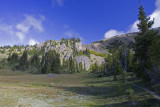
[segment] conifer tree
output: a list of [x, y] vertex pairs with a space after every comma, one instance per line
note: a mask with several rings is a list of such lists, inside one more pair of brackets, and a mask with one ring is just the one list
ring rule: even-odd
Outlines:
[[149, 77], [147, 75], [146, 70], [151, 69], [152, 69], [151, 61], [150, 48], [151, 47], [153, 42], [152, 42], [157, 34], [152, 28], [151, 30], [152, 25], [154, 24], [154, 20], [150, 20], [150, 17], [146, 18], [146, 12], [145, 14], [144, 9], [142, 5], [139, 8], [139, 13], [138, 17], [139, 21], [139, 24], [137, 24], [138, 28], [140, 31], [140, 33], [135, 38], [135, 58], [137, 59], [138, 63], [137, 62], [139, 68], [136, 67], [137, 70], [138, 68], [138, 71], [135, 71], [137, 75], [138, 76], [139, 76], [145, 79], [145, 80], [149, 80]]
[[17, 67], [21, 70], [26, 70], [28, 67], [28, 56], [26, 48], [22, 55], [20, 59], [19, 66]]
[[59, 73], [60, 67], [60, 56], [57, 52], [56, 54], [56, 51], [51, 51], [51, 50], [47, 52], [46, 52], [44, 56], [42, 57], [41, 66], [42, 64], [42, 69], [41, 73]]
[[106, 60], [107, 64], [107, 68], [109, 72], [110, 71], [112, 70], [112, 66], [113, 60], [111, 54], [109, 54]]
[[79, 72], [78, 63], [76, 63], [76, 72]]
[[144, 64], [147, 60], [148, 62], [148, 51], [149, 47], [151, 44], [152, 38], [153, 40], [153, 35], [155, 35], [154, 31], [152, 30], [150, 30], [150, 29], [154, 23], [155, 22], [151, 20], [150, 22], [150, 16], [148, 19], [146, 16], [146, 12], [145, 14], [144, 9], [142, 5], [139, 8], [139, 13], [138, 17], [139, 21], [139, 24], [137, 24], [139, 31], [140, 29], [140, 34], [139, 32], [138, 36], [135, 37], [135, 55], [138, 60], [142, 63]]
[[126, 50], [128, 51], [127, 54], [128, 52], [127, 59], [127, 72], [132, 72], [132, 68], [133, 60], [133, 55], [130, 49]]

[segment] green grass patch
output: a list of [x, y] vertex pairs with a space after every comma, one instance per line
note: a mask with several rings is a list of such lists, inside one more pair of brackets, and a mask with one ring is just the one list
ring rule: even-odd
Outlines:
[[90, 54], [95, 54], [93, 55], [100, 56], [106, 58], [107, 58], [107, 55], [102, 53], [98, 53], [95, 51], [91, 51], [90, 49]]

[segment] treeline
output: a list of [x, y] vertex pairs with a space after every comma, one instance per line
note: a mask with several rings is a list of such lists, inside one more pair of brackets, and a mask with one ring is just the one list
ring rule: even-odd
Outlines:
[[[17, 53], [13, 53], [10, 55], [9, 56], [7, 60], [8, 62], [5, 64], [8, 65], [13, 71], [17, 70], [22, 71], [28, 71], [32, 73], [40, 73], [42, 74], [55, 73], [57, 74], [61, 72], [66, 73], [84, 72], [86, 72], [86, 70], [85, 63], [82, 64], [82, 62], [78, 63], [75, 61], [74, 56], [71, 55], [69, 58], [69, 59], [64, 60], [63, 58], [62, 65], [60, 59], [60, 54], [58, 53], [54, 50], [50, 50], [42, 55], [42, 57], [38, 54], [38, 50], [37, 52], [35, 51], [33, 55], [29, 57], [28, 50], [27, 52], [26, 48], [22, 55], [20, 55]], [[87, 54], [88, 50], [86, 49], [85, 51], [80, 51], [80, 53], [82, 52], [82, 55]]]
[[40, 73], [44, 74], [49, 73], [59, 73], [60, 67], [60, 55], [55, 51], [51, 51], [51, 50], [45, 53], [42, 57], [41, 59], [39, 55], [36, 51], [29, 59], [28, 56], [28, 52], [25, 48], [25, 50], [21, 56], [20, 56], [16, 53], [14, 53], [8, 57], [8, 65], [12, 67], [11, 68], [12, 70], [29, 71], [32, 73]]

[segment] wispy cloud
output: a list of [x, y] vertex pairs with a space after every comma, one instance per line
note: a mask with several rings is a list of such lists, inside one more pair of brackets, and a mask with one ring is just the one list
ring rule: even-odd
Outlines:
[[16, 29], [20, 31], [16, 32], [17, 38], [18, 36], [21, 42], [22, 42], [26, 36], [32, 28], [37, 31], [39, 32], [43, 32], [44, 30], [42, 24], [42, 22], [46, 19], [43, 17], [38, 18], [38, 19], [30, 15], [25, 15], [25, 19], [21, 21], [21, 22], [16, 25]]
[[[73, 31], [69, 25], [66, 26], [69, 26], [65, 32], [64, 31], [64, 36], [68, 38], [73, 38], [71, 37], [80, 38], [83, 44], [85, 44], [85, 40], [80, 34], [80, 33], [74, 31], [74, 29]], [[64, 28], [65, 30], [65, 27]]]
[[0, 31], [8, 33], [11, 35], [14, 33], [13, 28], [15, 26], [11, 25], [5, 24], [0, 24]]
[[71, 27], [69, 25], [65, 24], [64, 25], [64, 29], [69, 29]]
[[20, 42], [23, 42], [27, 36], [29, 34], [31, 34], [29, 33], [33, 30], [37, 32], [43, 32], [44, 30], [42, 23], [45, 19], [45, 17], [43, 16], [41, 16], [37, 18], [31, 15], [25, 15], [23, 20], [20, 21], [13, 25], [10, 25], [6, 23], [5, 24], [1, 24], [0, 27], [0, 31], [3, 32], [4, 32], [11, 36], [15, 38], [16, 41], [16, 37], [18, 38]]
[[64, 5], [64, 0], [52, 0], [52, 6], [53, 8], [56, 4], [57, 5], [61, 7], [65, 6]]
[[72, 30], [67, 30], [69, 31], [65, 31], [64, 34], [65, 36], [70, 37], [79, 37], [81, 35], [79, 33], [75, 32]]
[[[132, 24], [131, 25], [129, 28], [129, 30], [124, 32], [124, 31], [110, 30], [106, 32], [104, 36], [105, 38], [112, 37], [117, 35], [121, 32], [126, 33], [137, 32], [138, 30], [137, 24], [140, 22], [137, 20]], [[155, 2], [156, 8], [152, 14], [147, 17], [150, 17], [152, 19], [154, 19], [154, 25], [152, 26], [153, 28], [160, 27], [160, 0], [156, 0], [156, 4]], [[107, 33], [107, 37], [106, 35]]]

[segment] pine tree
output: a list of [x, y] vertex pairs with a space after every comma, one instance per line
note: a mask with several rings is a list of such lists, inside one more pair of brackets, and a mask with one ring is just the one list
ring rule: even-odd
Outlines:
[[159, 66], [160, 64], [160, 38], [157, 34], [157, 36], [155, 36], [151, 44], [150, 48], [150, 52], [149, 53], [151, 58], [151, 62], [156, 66]]
[[82, 72], [83, 72], [83, 66], [81, 61], [79, 64], [79, 71]]
[[86, 65], [84, 61], [84, 67], [83, 71], [86, 72]]
[[112, 66], [113, 60], [111, 54], [109, 54], [106, 60], [107, 64], [107, 68], [109, 72], [110, 71], [112, 70]]
[[153, 35], [155, 35], [154, 31], [152, 30], [150, 30], [150, 29], [154, 23], [154, 21], [150, 21], [150, 16], [148, 19], [146, 16], [146, 12], [145, 14], [144, 9], [142, 5], [139, 8], [139, 13], [138, 17], [139, 21], [139, 24], [137, 24], [139, 31], [140, 29], [140, 34], [139, 32], [138, 36], [135, 37], [135, 55], [138, 60], [142, 63], [144, 64], [144, 63], [148, 61], [148, 49], [151, 44], [152, 38], [153, 40]]
[[139, 8], [139, 13], [138, 17], [139, 21], [139, 24], [137, 24], [138, 28], [140, 31], [140, 33], [135, 38], [135, 58], [136, 58], [139, 65], [137, 65], [136, 70], [139, 70], [137, 71], [133, 71], [136, 72], [137, 76], [141, 77], [146, 80], [149, 80], [149, 76], [147, 75], [146, 71], [152, 69], [150, 49], [151, 46], [152, 48], [152, 44], [154, 39], [157, 35], [157, 33], [152, 29], [151, 28], [154, 23], [154, 20], [150, 20], [150, 17], [146, 18], [146, 12], [145, 14], [144, 9], [142, 5]]
[[60, 67], [60, 56], [57, 52], [56, 54], [56, 51], [51, 51], [51, 50], [47, 52], [46, 52], [44, 56], [42, 57], [42, 61], [41, 62], [42, 68], [41, 73], [59, 73]]
[[35, 53], [30, 59], [30, 64], [33, 66], [39, 66], [40, 64], [40, 59], [37, 53]]
[[21, 70], [26, 70], [28, 67], [28, 56], [26, 48], [22, 55], [20, 59], [19, 66], [17, 67]]
[[127, 59], [127, 72], [132, 72], [132, 68], [133, 60], [133, 55], [130, 49], [126, 50], [128, 51], [127, 54], [128, 52]]
[[76, 63], [76, 72], [79, 72], [78, 63]]

